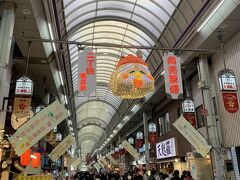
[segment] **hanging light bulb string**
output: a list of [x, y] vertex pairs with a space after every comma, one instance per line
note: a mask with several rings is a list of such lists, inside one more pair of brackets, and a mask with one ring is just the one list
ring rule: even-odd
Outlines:
[[31, 41], [28, 41], [28, 50], [27, 55], [26, 66], [26, 70], [25, 73], [27, 77], [28, 71], [29, 61], [30, 51]]

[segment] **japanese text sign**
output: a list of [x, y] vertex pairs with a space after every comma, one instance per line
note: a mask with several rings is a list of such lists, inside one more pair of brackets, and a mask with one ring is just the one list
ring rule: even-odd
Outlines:
[[60, 156], [64, 154], [67, 149], [74, 143], [74, 139], [70, 133], [67, 137], [65, 137], [63, 141], [56, 146], [53, 150], [48, 156], [50, 157], [52, 161], [57, 161]]
[[172, 125], [175, 126], [178, 131], [186, 138], [199, 153], [204, 157], [205, 157], [211, 148], [211, 147], [204, 138], [189, 122], [182, 116], [180, 118], [176, 120], [176, 122]]
[[156, 146], [157, 159], [160, 159], [172, 157], [176, 156], [176, 147], [175, 138], [173, 138], [157, 143]]
[[128, 141], [124, 140], [122, 143], [122, 144], [124, 148], [124, 150], [125, 148], [127, 152], [128, 151], [135, 159], [136, 160], [140, 159], [139, 158], [139, 154]]
[[106, 157], [102, 157], [101, 159], [100, 157], [100, 161], [106, 166], [108, 165], [108, 163], [106, 159], [104, 158]]
[[80, 54], [79, 52], [78, 69], [78, 90], [84, 94], [84, 96], [90, 96], [92, 92], [94, 92], [96, 89], [96, 61], [95, 54], [93, 53], [91, 48], [85, 48]]
[[237, 89], [236, 79], [233, 71], [229, 69], [224, 69], [220, 71], [219, 71], [218, 75], [219, 77], [219, 81], [220, 89], [223, 91], [236, 91]]
[[165, 87], [168, 98], [177, 99], [181, 98], [183, 94], [182, 80], [181, 73], [181, 66], [180, 61], [173, 53], [169, 53], [165, 56], [164, 57], [163, 61], [164, 69]]
[[61, 122], [68, 117], [68, 113], [67, 111], [61, 103], [57, 100], [51, 104], [47, 107], [42, 110], [33, 117], [17, 130], [9, 139], [16, 152], [17, 155], [19, 156], [25, 152], [25, 151], [31, 147], [47, 134], [49, 131], [55, 127]]
[[31, 98], [25, 98], [15, 97], [14, 100], [13, 113], [20, 118], [22, 117], [26, 117], [29, 113], [31, 106], [30, 108], [31, 102]]
[[32, 80], [27, 77], [28, 76], [24, 76], [20, 78], [19, 78], [16, 83], [15, 94], [16, 95], [32, 95], [33, 91], [33, 84]]

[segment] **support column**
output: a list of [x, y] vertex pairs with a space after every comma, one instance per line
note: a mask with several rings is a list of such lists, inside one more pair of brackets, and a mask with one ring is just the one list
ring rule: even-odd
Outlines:
[[144, 132], [145, 148], [145, 154], [146, 166], [146, 170], [150, 170], [150, 164], [149, 166], [150, 161], [149, 148], [148, 133], [148, 121], [147, 116], [148, 118], [147, 113], [147, 111], [145, 111], [143, 112], [143, 116]]
[[209, 142], [212, 144], [215, 149], [211, 150], [211, 154], [215, 179], [216, 180], [224, 180], [225, 174], [224, 164], [224, 160], [221, 152], [221, 144], [219, 139], [219, 135], [217, 125], [214, 109], [212, 97], [210, 76], [209, 74], [209, 70], [207, 56], [205, 55], [200, 55], [199, 62], [199, 77], [200, 81], [204, 82], [205, 80], [205, 88], [203, 88], [203, 107], [208, 110], [208, 114], [206, 117], [206, 123], [208, 138]]
[[[2, 110], [3, 100], [4, 97], [8, 97], [9, 93], [10, 84], [11, 76], [11, 69], [10, 54], [13, 37], [13, 31], [15, 19], [15, 5], [14, 1], [2, 1], [0, 2], [0, 6], [2, 9], [2, 21], [0, 25], [0, 78], [0, 107]], [[0, 130], [2, 129], [3, 130], [5, 126], [5, 123], [6, 111], [0, 111]]]

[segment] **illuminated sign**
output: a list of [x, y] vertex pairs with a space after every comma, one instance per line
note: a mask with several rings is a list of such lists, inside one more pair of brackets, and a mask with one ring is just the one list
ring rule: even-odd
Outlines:
[[94, 92], [96, 89], [96, 61], [95, 54], [93, 53], [91, 48], [85, 48], [80, 54], [79, 52], [78, 69], [78, 91], [83, 93], [84, 96], [90, 96], [92, 92]]
[[181, 67], [180, 60], [171, 52], [164, 56], [163, 62], [164, 68], [165, 85], [166, 93], [168, 97], [168, 98], [177, 99], [181, 98], [183, 95], [182, 81], [181, 72]]
[[173, 138], [157, 143], [156, 146], [157, 159], [160, 159], [172, 157], [176, 156], [176, 145], [175, 138]]

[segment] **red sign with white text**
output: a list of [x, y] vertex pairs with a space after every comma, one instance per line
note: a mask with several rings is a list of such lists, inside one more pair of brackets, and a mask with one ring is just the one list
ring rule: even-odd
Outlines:
[[177, 99], [181, 98], [183, 93], [182, 84], [181, 72], [180, 61], [173, 53], [169, 53], [166, 57], [165, 55], [163, 62], [164, 64], [164, 68], [165, 86], [166, 92], [169, 98], [176, 99]]
[[236, 113], [238, 110], [239, 106], [237, 93], [233, 92], [231, 93], [222, 93], [223, 97], [224, 105], [225, 109], [230, 113]]
[[90, 96], [92, 92], [94, 92], [96, 89], [96, 60], [95, 55], [91, 48], [85, 48], [83, 52], [79, 53], [78, 72], [78, 90], [83, 93], [84, 96]]

